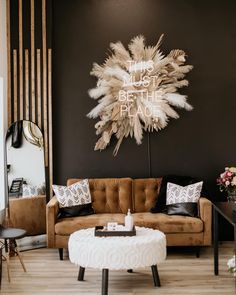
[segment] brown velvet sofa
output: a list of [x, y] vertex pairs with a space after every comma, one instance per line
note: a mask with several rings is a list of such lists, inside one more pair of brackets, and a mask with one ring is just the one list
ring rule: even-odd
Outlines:
[[[109, 221], [115, 221], [119, 223], [124, 223], [124, 217], [130, 207], [132, 211], [135, 225], [147, 227], [163, 231], [166, 235], [168, 246], [204, 246], [211, 245], [212, 209], [211, 202], [205, 198], [200, 198], [199, 205], [199, 218], [173, 215], [171, 216], [161, 213], [150, 213], [150, 208], [154, 206], [158, 195], [162, 178], [135, 179], [127, 178], [109, 178], [105, 179], [89, 179], [89, 182], [93, 205], [96, 214], [87, 216], [75, 217], [61, 219], [57, 219], [59, 208], [58, 202], [55, 195], [47, 205], [46, 215], [47, 237], [48, 248], [59, 248], [60, 257], [62, 260], [63, 254], [63, 248], [67, 248], [68, 241], [70, 234], [77, 230], [92, 227], [96, 225], [104, 225]], [[66, 185], [70, 185], [80, 180], [78, 179], [69, 179]]]

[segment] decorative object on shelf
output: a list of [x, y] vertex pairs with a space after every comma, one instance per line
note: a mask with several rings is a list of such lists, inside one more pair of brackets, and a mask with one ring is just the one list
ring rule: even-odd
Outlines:
[[236, 202], [236, 167], [226, 167], [224, 172], [219, 175], [221, 176], [217, 178], [217, 184], [219, 185], [220, 191], [226, 191], [228, 195], [228, 201], [231, 201]]
[[236, 278], [236, 260], [235, 255], [230, 259], [229, 259], [227, 263], [228, 269], [229, 272], [233, 274], [233, 276], [235, 276]]
[[150, 132], [157, 131], [166, 127], [168, 123], [169, 118], [179, 118], [179, 115], [173, 107], [182, 108], [189, 111], [193, 109], [191, 105], [187, 102], [187, 96], [178, 93], [178, 89], [188, 85], [188, 81], [183, 77], [194, 67], [190, 65], [185, 65], [185, 51], [177, 49], [171, 50], [169, 54], [165, 56], [159, 49], [163, 36], [162, 34], [155, 46], [145, 46], [145, 37], [141, 36], [134, 37], [129, 44], [127, 50], [121, 42], [110, 43], [111, 53], [102, 65], [94, 64], [90, 74], [98, 79], [97, 83], [97, 87], [89, 90], [89, 96], [94, 99], [98, 100], [98, 104], [87, 116], [90, 118], [99, 118], [99, 121], [95, 124], [96, 134], [101, 136], [95, 146], [95, 150], [103, 150], [109, 145], [112, 135], [116, 135], [117, 143], [113, 154], [116, 155], [123, 140], [129, 136], [135, 138], [137, 144], [141, 144], [144, 131]]

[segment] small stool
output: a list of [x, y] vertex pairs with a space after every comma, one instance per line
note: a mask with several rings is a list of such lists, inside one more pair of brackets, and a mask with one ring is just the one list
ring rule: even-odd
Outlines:
[[[1, 252], [0, 250], [1, 258], [0, 257], [2, 263], [2, 258], [6, 259], [7, 265], [8, 280], [10, 283], [10, 262], [9, 264], [10, 251], [12, 251], [10, 248], [11, 241], [14, 245], [14, 247], [13, 251], [18, 257], [25, 273], [26, 271], [26, 269], [20, 253], [17, 247], [16, 239], [22, 238], [26, 235], [26, 231], [22, 229], [12, 228], [5, 228], [1, 227], [0, 230], [0, 239], [4, 239], [4, 244], [2, 241], [1, 244]], [[0, 285], [1, 283], [2, 272], [0, 269]], [[5, 249], [5, 254], [6, 256], [3, 255], [2, 250], [4, 247]]]

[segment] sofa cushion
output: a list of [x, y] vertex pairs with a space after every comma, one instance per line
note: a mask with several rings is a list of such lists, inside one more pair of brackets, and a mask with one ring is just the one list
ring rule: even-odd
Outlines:
[[202, 189], [203, 181], [196, 183], [185, 186], [181, 186], [170, 182], [167, 183], [166, 203], [167, 213], [169, 215], [181, 215], [194, 217], [198, 216], [198, 203], [201, 193]]
[[147, 212], [142, 212], [144, 213], [135, 213], [133, 214], [134, 220], [134, 224], [138, 226], [151, 227], [149, 228], [157, 229], [165, 233], [195, 233], [202, 232], [203, 230], [203, 223], [201, 219], [192, 217], [185, 216], [169, 215], [161, 213], [155, 214], [155, 215], [151, 213]]
[[134, 179], [133, 182], [133, 204], [134, 212], [148, 212], [155, 205], [157, 197], [158, 196], [161, 182], [161, 178], [147, 178], [145, 179]]
[[[90, 191], [92, 199], [92, 206], [96, 213], [122, 213], [126, 214], [129, 208], [132, 208], [132, 178], [108, 178], [106, 179], [89, 179], [89, 183]], [[70, 185], [74, 183], [79, 181], [79, 179], [70, 179], [67, 181], [67, 185]]]
[[[167, 183], [169, 182], [183, 186], [185, 186], [201, 181], [198, 179], [194, 178], [190, 176], [174, 175], [167, 175], [162, 178], [162, 182], [161, 182], [159, 194], [156, 200], [156, 203], [150, 211], [153, 213], [161, 213], [159, 212], [165, 213], [166, 211], [166, 197]], [[201, 196], [207, 197], [209, 195], [208, 193], [208, 189], [205, 182], [204, 182], [201, 194]]]
[[84, 216], [94, 214], [94, 209], [93, 211], [92, 205], [90, 202], [89, 204], [85, 204], [76, 206], [67, 207], [59, 208], [59, 212], [57, 218], [66, 218], [71, 217]]
[[166, 212], [166, 199], [167, 183], [170, 182], [183, 186], [185, 186], [193, 183], [196, 182], [195, 179], [189, 176], [171, 175], [167, 175], [162, 178], [162, 180], [160, 188], [160, 192], [157, 199], [156, 198], [156, 203], [154, 207], [152, 209], [151, 207], [151, 212], [154, 213]]
[[166, 203], [167, 205], [179, 203], [183, 202], [186, 203], [191, 202], [198, 203], [201, 193], [203, 183], [202, 181], [197, 183], [196, 183], [185, 186], [181, 186], [170, 182], [167, 183], [167, 188]]
[[198, 203], [190, 202], [184, 202], [182, 203], [178, 203], [174, 204], [166, 205], [167, 210], [167, 214], [170, 215], [180, 215], [184, 216], [197, 217], [198, 215]]
[[75, 206], [87, 204], [91, 203], [91, 197], [88, 179], [84, 179], [84, 180], [79, 181], [69, 186], [56, 185], [52, 185], [53, 190], [57, 199], [59, 203], [59, 207], [61, 208]]
[[96, 226], [97, 225], [106, 225], [108, 221], [109, 222], [113, 222], [124, 223], [125, 214], [112, 214], [106, 213], [108, 214], [95, 214], [87, 216], [83, 216], [75, 217], [60, 219], [55, 225], [55, 233], [59, 235], [69, 235], [78, 230]]

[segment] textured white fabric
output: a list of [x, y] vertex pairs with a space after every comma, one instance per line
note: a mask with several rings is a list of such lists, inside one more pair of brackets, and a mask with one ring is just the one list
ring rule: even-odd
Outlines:
[[136, 227], [137, 236], [127, 237], [94, 237], [94, 228], [76, 231], [70, 236], [68, 244], [70, 262], [83, 267], [89, 267], [99, 269], [103, 269], [105, 268], [113, 270], [139, 268], [158, 264], [164, 261], [166, 257], [166, 239], [165, 234], [159, 231], [142, 227]]
[[85, 179], [68, 186], [51, 185], [55, 193], [57, 199], [59, 203], [59, 207], [61, 208], [75, 206], [87, 204], [91, 203], [91, 196], [90, 192], [88, 179]]
[[195, 202], [197, 203], [200, 197], [203, 183], [202, 181], [197, 183], [185, 186], [184, 187], [173, 183], [168, 182], [167, 185], [166, 205], [174, 204], [178, 203]]

